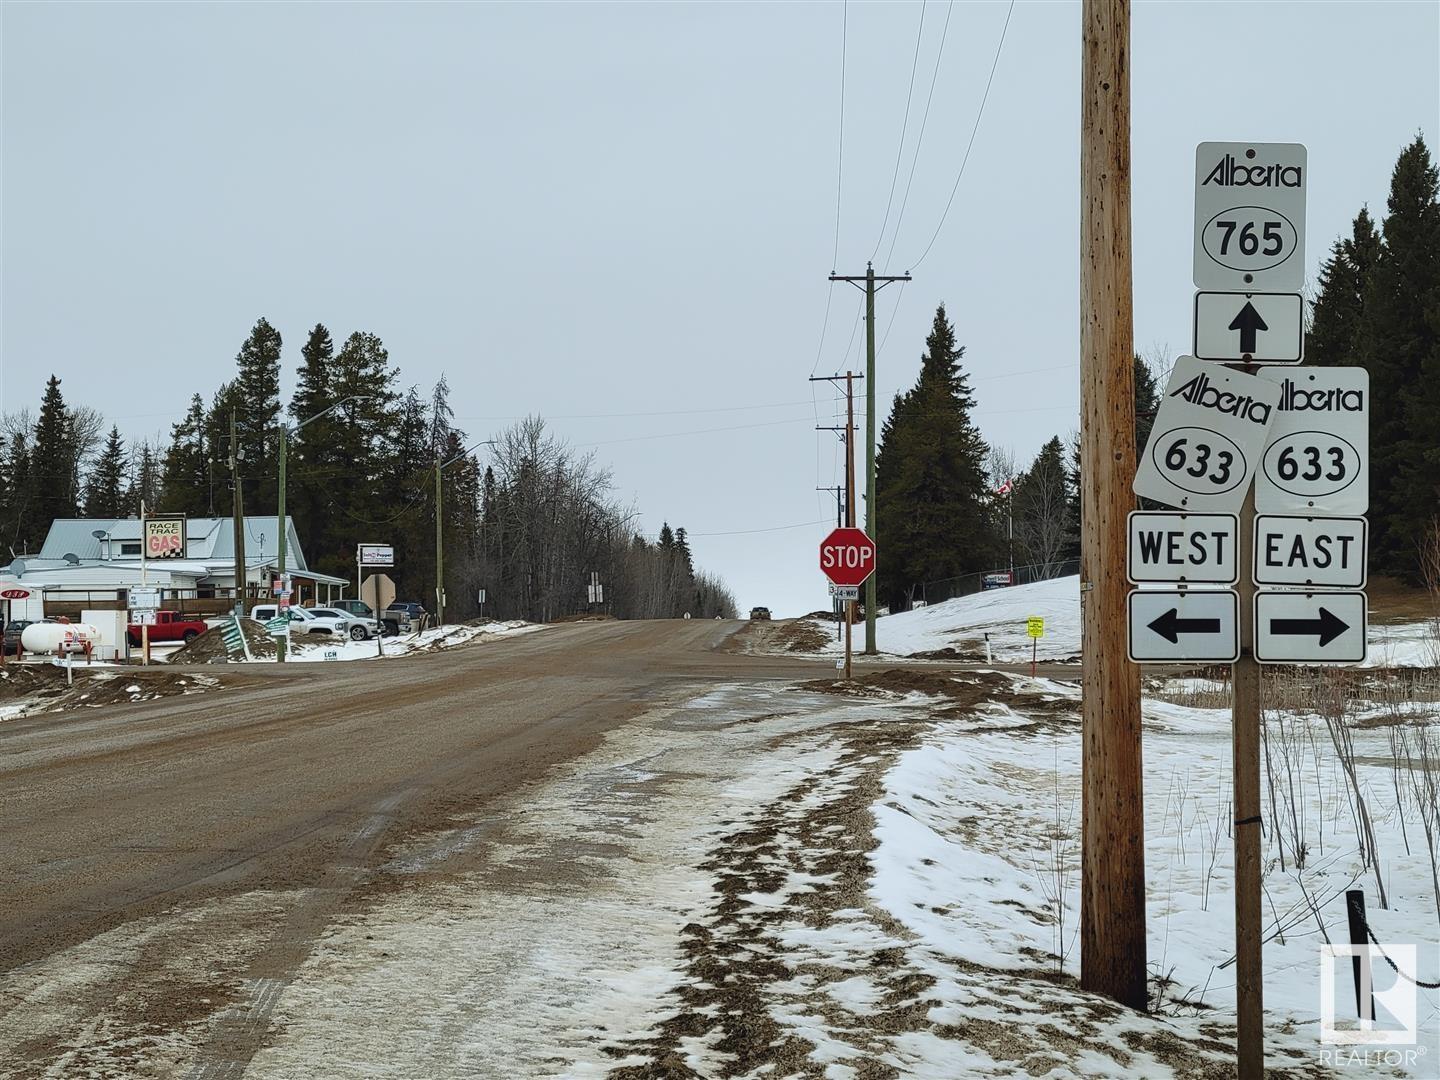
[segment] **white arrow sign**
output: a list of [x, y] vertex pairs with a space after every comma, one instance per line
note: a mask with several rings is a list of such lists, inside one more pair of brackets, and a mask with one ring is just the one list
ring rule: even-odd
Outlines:
[[1201, 359], [1220, 362], [1297, 363], [1303, 358], [1303, 300], [1298, 293], [1238, 293], [1198, 292], [1195, 298], [1194, 355]]
[[1257, 586], [1308, 586], [1325, 588], [1362, 589], [1366, 582], [1367, 560], [1367, 523], [1364, 517], [1320, 517], [1263, 515], [1255, 518], [1253, 580]]
[[1132, 490], [1142, 497], [1187, 510], [1238, 512], [1254, 475], [1281, 389], [1269, 380], [1185, 356], [1177, 360], [1137, 471]]
[[1307, 159], [1305, 146], [1297, 144], [1227, 143], [1201, 143], [1196, 150], [1194, 280], [1196, 288], [1241, 291], [1298, 292], [1303, 285]]
[[1186, 583], [1233, 584], [1238, 581], [1239, 571], [1237, 554], [1238, 518], [1233, 514], [1198, 514], [1163, 511], [1134, 511], [1129, 515], [1128, 578], [1134, 584], [1154, 583], [1173, 584]]
[[1261, 370], [1261, 377], [1279, 384], [1281, 393], [1256, 482], [1255, 504], [1258, 512], [1299, 512], [1322, 515], [1362, 515], [1368, 510], [1369, 374], [1363, 367]]
[[1239, 595], [1231, 590], [1135, 590], [1128, 595], [1128, 656], [1135, 663], [1168, 663], [1190, 661], [1232, 663], [1239, 658]]
[[1365, 593], [1332, 591], [1313, 592], [1258, 590], [1254, 597], [1254, 654], [1257, 661], [1268, 663], [1353, 664], [1363, 662], [1366, 656], [1367, 606]]

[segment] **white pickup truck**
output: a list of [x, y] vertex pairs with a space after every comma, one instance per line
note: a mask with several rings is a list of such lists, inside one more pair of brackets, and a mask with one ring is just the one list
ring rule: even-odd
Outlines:
[[[292, 633], [297, 632], [344, 637], [357, 641], [366, 640], [380, 632], [380, 625], [372, 618], [364, 618], [350, 614], [340, 608], [319, 608], [311, 609], [292, 606], [285, 609], [292, 623]], [[276, 604], [256, 605], [249, 616], [256, 621], [263, 623], [275, 618], [280, 610]]]

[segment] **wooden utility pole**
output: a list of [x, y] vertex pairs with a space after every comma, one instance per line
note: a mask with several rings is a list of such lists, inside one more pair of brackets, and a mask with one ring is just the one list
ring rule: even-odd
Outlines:
[[232, 408], [230, 420], [230, 448], [229, 461], [233, 484], [232, 507], [233, 540], [235, 552], [235, 581], [236, 591], [235, 616], [242, 619], [246, 616], [245, 598], [247, 579], [246, 569], [243, 494], [239, 465], [242, 456], [238, 441], [236, 411]]
[[[876, 292], [891, 282], [907, 282], [912, 280], [911, 275], [876, 276], [872, 264], [868, 263], [865, 276], [842, 276], [831, 273], [829, 281], [846, 281], [863, 288], [866, 296], [866, 341], [867, 345], [866, 392], [866, 416], [867, 422], [865, 532], [876, 542], [875, 471], [876, 434], [877, 429], [875, 375], [876, 354], [874, 305]], [[865, 655], [877, 654], [876, 633], [876, 593], [878, 570], [865, 583], [866, 642]], [[849, 524], [854, 525], [853, 514]]]
[[1081, 987], [1141, 1010], [1147, 1005], [1143, 802], [1139, 670], [1127, 660], [1127, 515], [1134, 507], [1135, 444], [1130, 197], [1129, 0], [1084, 0], [1082, 14], [1081, 193], [1081, 590], [1083, 634]]
[[[830, 430], [841, 431], [845, 446], [845, 480], [842, 524], [852, 528], [856, 525], [855, 517], [854, 498], [856, 482], [854, 453], [855, 431], [853, 389], [854, 373], [847, 371], [843, 376], [839, 375], [809, 378], [811, 382], [825, 381], [834, 382], [844, 379], [847, 408], [847, 421], [843, 428], [821, 426], [816, 430]], [[855, 619], [855, 601], [844, 601], [844, 632], [845, 650], [843, 676], [848, 682], [852, 676], [852, 630]], [[869, 582], [873, 587], [873, 574]]]

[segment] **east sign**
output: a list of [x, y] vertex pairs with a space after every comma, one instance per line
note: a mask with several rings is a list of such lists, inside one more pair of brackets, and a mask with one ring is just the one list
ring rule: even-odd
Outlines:
[[1255, 518], [1253, 580], [1257, 586], [1299, 586], [1359, 589], [1365, 587], [1367, 562], [1367, 523], [1364, 517], [1326, 517], [1259, 514]]

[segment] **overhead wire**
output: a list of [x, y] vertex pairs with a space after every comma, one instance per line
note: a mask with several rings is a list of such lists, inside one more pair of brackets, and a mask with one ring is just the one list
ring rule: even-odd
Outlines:
[[819, 525], [825, 525], [830, 523], [828, 518], [823, 518], [819, 520], [765, 528], [699, 533], [686, 532], [688, 538], [713, 537], [776, 532]]
[[912, 270], [920, 265], [928, 255], [939, 236], [952, 205], [971, 153], [991, 90], [1016, 0], [1010, 0], [1002, 27], [989, 74], [968, 142], [948, 200], [933, 235], [918, 259], [914, 260], [908, 264]]
[[948, 33], [948, 27], [953, 9], [954, 0], [948, 0], [945, 21], [943, 25], [925, 106], [905, 190], [884, 265], [887, 271], [893, 257], [893, 253], [907, 206], [925, 132]]
[[[840, 235], [843, 183], [844, 115], [848, 42], [848, 0], [842, 2], [842, 43], [840, 63], [840, 86], [838, 118], [836, 203], [834, 237], [832, 252], [832, 274], [838, 263], [838, 249]], [[820, 364], [828, 331], [835, 285], [833, 281], [827, 283], [825, 312], [822, 321], [822, 329], [810, 375], [812, 378]], [[821, 449], [817, 439], [816, 446], [816, 485], [818, 489], [821, 476]], [[818, 407], [815, 396], [815, 387], [812, 381], [810, 388], [812, 409], [817, 427], [819, 422]], [[817, 489], [817, 507], [819, 503], [819, 493]]]
[[902, 120], [902, 125], [887, 203], [881, 228], [871, 258], [872, 264], [882, 244], [889, 221], [902, 160], [905, 141], [908, 130], [908, 121], [913, 95], [914, 84], [923, 36], [923, 32], [926, 10], [926, 0], [921, 0], [920, 13], [905, 108]]

